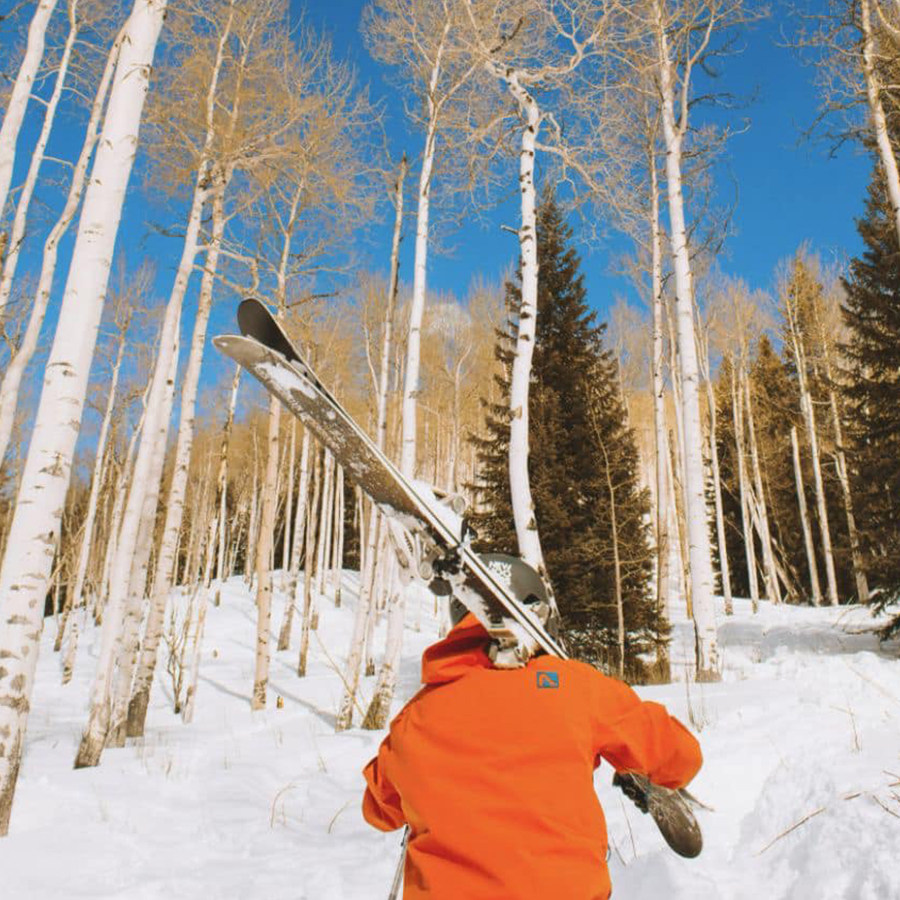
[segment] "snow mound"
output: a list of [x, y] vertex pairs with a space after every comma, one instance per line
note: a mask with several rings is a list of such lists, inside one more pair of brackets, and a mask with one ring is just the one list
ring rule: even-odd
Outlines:
[[[26, 750], [8, 838], [0, 840], [0, 896], [5, 900], [243, 900], [369, 900], [387, 895], [399, 853], [400, 833], [382, 835], [361, 819], [362, 767], [375, 752], [384, 732], [333, 732], [358, 587], [358, 574], [346, 572], [340, 609], [329, 595], [320, 601], [320, 628], [312, 636], [306, 678], [297, 678], [297, 647], [273, 655], [267, 711], [250, 713], [256, 617], [252, 591], [237, 577], [223, 586], [221, 606], [209, 609], [194, 724], [186, 726], [171, 712], [172, 686], [161, 662], [144, 738], [107, 752], [96, 770], [71, 770], [97, 658], [96, 634], [85, 633], [73, 683], [62, 688], [51, 619], [45, 629]], [[609, 766], [599, 768], [594, 783], [607, 814], [615, 898], [688, 900], [900, 900], [900, 695], [896, 649], [879, 647], [866, 611], [761, 606], [754, 616], [748, 603], [738, 600], [734, 617], [719, 616], [724, 666], [722, 683], [698, 685], [689, 678], [691, 626], [674, 622], [673, 660], [682, 662], [678, 683], [638, 688], [643, 697], [664, 703], [699, 734], [706, 762], [691, 790], [715, 810], [697, 813], [705, 834], [704, 853], [688, 861], [669, 852], [653, 824], [612, 788]], [[440, 617], [430, 593], [414, 585], [406, 596], [406, 633], [395, 711], [418, 689], [421, 651], [438, 636]], [[375, 683], [363, 677], [359, 704], [364, 710]], [[273, 639], [286, 601], [276, 589]], [[384, 622], [375, 636], [376, 657], [384, 644]]]

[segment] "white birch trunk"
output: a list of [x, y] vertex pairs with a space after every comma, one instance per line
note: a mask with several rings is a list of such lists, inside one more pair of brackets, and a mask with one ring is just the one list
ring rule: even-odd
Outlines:
[[[336, 720], [336, 731], [350, 728], [358, 688], [360, 669], [364, 655], [369, 621], [374, 618], [370, 584], [379, 530], [379, 514], [376, 505], [371, 504], [368, 529], [360, 529], [361, 570], [359, 594], [344, 677], [344, 691]], [[401, 161], [394, 191], [395, 224], [393, 232], [389, 282], [383, 326], [383, 334], [377, 397], [376, 443], [379, 449], [385, 451], [387, 435], [387, 408], [390, 362], [393, 351], [393, 319], [398, 286], [399, 256], [404, 204], [404, 183], [408, 168], [405, 153]], [[361, 527], [363, 511], [360, 507]]]
[[370, 576], [368, 580], [369, 604], [369, 612], [366, 625], [364, 653], [365, 663], [365, 676], [371, 676], [375, 674], [374, 651], [374, 638], [376, 625], [378, 621], [378, 614], [381, 610], [380, 580], [389, 550], [388, 521], [382, 514], [378, 516], [377, 540], [369, 566]]
[[108, 695], [120, 632], [125, 616], [147, 493], [160, 490], [156, 469], [158, 436], [164, 428], [167, 432], [171, 406], [166, 396], [174, 381], [173, 366], [177, 366], [179, 336], [182, 304], [196, 250], [202, 201], [195, 192], [181, 261], [173, 290], [167, 305], [162, 326], [158, 353], [146, 409], [146, 419], [118, 541], [112, 572], [97, 674], [92, 692], [91, 711], [76, 760], [76, 767], [94, 766], [99, 763], [109, 727], [118, 728], [119, 723], [110, 719]]
[[126, 26], [123, 26], [112, 45], [95, 96], [80, 155], [73, 172], [72, 180], [64, 208], [45, 241], [40, 272], [28, 324], [20, 345], [11, 356], [0, 384], [0, 460], [5, 457], [12, 432], [22, 377], [36, 349], [50, 298], [56, 267], [59, 243], [67, 231], [80, 204], [86, 181], [88, 167], [97, 142], [103, 109], [112, 79]]
[[[229, 440], [233, 424], [241, 371], [241, 367], [236, 364], [232, 384], [228, 411], [223, 433], [220, 451], [220, 463], [217, 482], [218, 486], [219, 508], [218, 543], [216, 576], [220, 590], [226, 576], [226, 533], [228, 452]], [[219, 594], [217, 590], [216, 599], [217, 606]]]
[[184, 704], [182, 710], [182, 720], [184, 724], [192, 723], [196, 700], [196, 696], [199, 683], [199, 670], [205, 622], [208, 605], [209, 589], [211, 578], [218, 523], [215, 513], [210, 516], [209, 534], [207, 543], [205, 569], [202, 582], [199, 586], [199, 596], [197, 606], [197, 620], [196, 624]]
[[157, 432], [146, 485], [126, 591], [120, 636], [118, 640], [114, 673], [114, 687], [112, 712], [105, 746], [125, 747], [128, 705], [130, 699], [134, 672], [137, 666], [141, 625], [143, 620], [144, 600], [148, 587], [148, 573], [169, 434], [169, 426], [174, 398], [178, 357], [177, 348], [170, 358], [162, 408], [158, 417]]
[[813, 470], [820, 533], [823, 555], [825, 560], [828, 600], [831, 605], [838, 605], [838, 595], [826, 500], [822, 475], [815, 412], [809, 388], [805, 349], [791, 298], [786, 297], [785, 310], [797, 375], [801, 409], [807, 433]]
[[720, 664], [713, 597], [713, 579], [707, 518], [702, 450], [703, 439], [699, 405], [699, 377], [696, 354], [693, 307], [693, 286], [682, 190], [681, 156], [684, 121], [677, 123], [675, 117], [673, 75], [666, 31], [658, 5], [658, 26], [659, 68], [663, 126], [666, 145], [667, 184], [672, 253], [676, 287], [678, 345], [682, 392], [682, 415], [685, 447], [685, 493], [691, 576], [692, 607], [696, 631], [697, 680], [718, 680]]
[[385, 651], [373, 697], [367, 710], [361, 726], [365, 729], [377, 730], [385, 727], [390, 716], [390, 708], [396, 684], [402, 645], [405, 599], [405, 594], [396, 583], [393, 570], [397, 567], [393, 565], [389, 584], [390, 598]]
[[740, 372], [732, 365], [731, 376], [732, 406], [738, 471], [742, 526], [752, 608], [755, 613], [758, 609], [759, 594], [755, 547], [751, 520], [749, 516], [748, 483], [746, 468], [744, 442], [743, 394], [738, 385], [743, 380], [742, 367]]
[[197, 393], [221, 242], [225, 225], [223, 185], [217, 189], [213, 199], [213, 233], [205, 263], [187, 366], [183, 375], [180, 420], [172, 479], [165, 504], [166, 516], [157, 560], [149, 613], [132, 696], [129, 703], [127, 729], [128, 737], [142, 736], [157, 657], [157, 650], [163, 627], [166, 604], [176, 572], [176, 550], [181, 531], [193, 440]]
[[316, 522], [321, 492], [322, 470], [321, 453], [317, 451], [315, 457], [312, 476], [313, 480], [312, 498], [307, 513], [305, 543], [305, 560], [303, 594], [303, 613], [301, 625], [301, 639], [298, 657], [298, 677], [305, 677], [306, 672], [311, 624], [315, 573], [314, 564], [316, 552]]
[[821, 469], [816, 421], [813, 405], [804, 377], [801, 389], [801, 405], [803, 409], [812, 461], [819, 522], [820, 534], [825, 562], [829, 604], [838, 605], [837, 586], [824, 486]]
[[[167, 429], [171, 406], [165, 402], [167, 382], [173, 363], [177, 365], [178, 342], [183, 302], [197, 253], [202, 212], [208, 192], [209, 160], [205, 154], [198, 169], [181, 258], [165, 313], [153, 381], [147, 406], [147, 419], [135, 466], [135, 471], [118, 542], [108, 609], [114, 613], [114, 622], [123, 615], [123, 591], [129, 583], [146, 491], [160, 488], [152, 485], [155, 439], [164, 422]], [[76, 767], [95, 765], [99, 762], [108, 726], [118, 727], [118, 722], [110, 722], [105, 696], [108, 683], [107, 669], [111, 666], [113, 648], [104, 644], [101, 649], [101, 658], [91, 704], [91, 715], [76, 762]], [[207, 130], [206, 149], [210, 147], [214, 134]], [[106, 638], [106, 628], [104, 634], [106, 642], [115, 642], [116, 638], [112, 633]]]
[[834, 382], [832, 366], [832, 338], [821, 319], [818, 303], [813, 305], [823, 346], [823, 359], [826, 377], [829, 385], [829, 398], [835, 437], [835, 459], [837, 472], [842, 491], [858, 599], [861, 604], [867, 604], [869, 600], [869, 590], [855, 517], [849, 474], [844, 446], [842, 418], [837, 392], [833, 388]]
[[320, 520], [319, 538], [317, 550], [316, 579], [317, 610], [324, 596], [326, 579], [330, 558], [330, 550], [332, 530], [334, 475], [334, 458], [330, 451], [325, 450], [325, 456], [324, 479]]
[[252, 587], [258, 535], [258, 519], [259, 505], [258, 501], [259, 457], [257, 436], [254, 430], [253, 439], [254, 446], [252, 487], [249, 508], [249, 515], [245, 564], [244, 581], [248, 588]]
[[855, 580], [859, 604], [869, 604], [869, 590], [856, 522], [852, 497], [849, 474], [843, 440], [843, 431], [837, 397], [835, 391], [830, 390], [830, 402], [835, 432], [836, 446], [835, 461], [843, 498], [848, 528]]
[[269, 650], [272, 586], [271, 559], [276, 503], [275, 483], [277, 478], [279, 433], [281, 402], [272, 396], [269, 405], [267, 448], [267, 461], [263, 491], [260, 530], [255, 559], [257, 578], [256, 602], [257, 606], [256, 654], [253, 694], [251, 705], [252, 710], [265, 709], [266, 705], [270, 654]]
[[292, 417], [290, 432], [290, 441], [287, 453], [287, 487], [285, 496], [283, 549], [282, 558], [282, 588], [286, 587], [291, 565], [291, 532], [294, 486], [294, 477], [296, 462], [296, 440], [297, 420]]
[[47, 28], [59, 0], [39, 0], [29, 28], [24, 56], [11, 92], [0, 129], [0, 216], [4, 210], [12, 177], [18, 137], [43, 55]]
[[138, 443], [141, 437], [146, 419], [146, 405], [152, 378], [152, 372], [142, 399], [142, 413], [129, 441], [125, 459], [116, 481], [115, 494], [110, 522], [109, 536], [105, 550], [102, 585], [94, 601], [94, 616], [95, 624], [100, 625], [102, 621], [102, 612], [109, 594], [109, 588], [120, 530]]
[[[650, 194], [651, 207], [650, 218], [651, 257], [652, 354], [651, 367], [654, 417], [656, 493], [655, 540], [656, 546], [656, 615], [671, 622], [668, 520], [670, 501], [667, 482], [668, 444], [666, 423], [664, 378], [663, 299], [662, 258], [658, 178], [655, 147], [651, 142], [648, 158], [651, 179]], [[657, 667], [660, 674], [668, 680], [669, 670], [668, 648], [665, 641], [658, 640], [656, 645]]]
[[344, 549], [344, 526], [345, 508], [344, 485], [344, 468], [338, 465], [336, 474], [335, 503], [333, 517], [333, 555], [332, 560], [333, 592], [335, 607], [341, 607], [341, 591]]
[[818, 574], [813, 541], [809, 520], [800, 459], [799, 445], [796, 427], [792, 426], [791, 431], [792, 455], [798, 504], [810, 577], [812, 604], [818, 607], [821, 603], [821, 592]]
[[26, 231], [26, 223], [31, 200], [34, 192], [59, 103], [66, 80], [73, 47], [79, 32], [77, 13], [78, 0], [68, 0], [69, 30], [58, 66], [53, 90], [47, 103], [42, 127], [32, 154], [28, 172], [21, 188], [7, 246], [6, 255], [0, 270], [0, 311], [4, 310], [9, 300], [16, 270]]
[[685, 514], [686, 502], [684, 492], [685, 479], [683, 421], [681, 413], [682, 405], [681, 376], [677, 350], [677, 340], [675, 326], [675, 316], [670, 303], [663, 304], [669, 338], [669, 363], [675, 411], [675, 439], [670, 448], [670, 455], [667, 460], [670, 482], [670, 499], [674, 528], [670, 529], [670, 534], [675, 536], [672, 543], [677, 550], [677, 560], [685, 602], [687, 617], [694, 618], [691, 595], [690, 561], [687, 547]]
[[709, 417], [709, 442], [714, 488], [715, 514], [722, 586], [724, 598], [725, 611], [727, 615], [733, 614], [733, 601], [725, 529], [717, 439], [717, 416], [716, 405], [710, 370], [708, 336], [704, 335], [702, 339], [701, 354]]
[[11, 527], [0, 577], [3, 619], [0, 623], [0, 652], [5, 657], [0, 686], [0, 834], [6, 834], [22, 752], [41, 632], [43, 607], [70, 474], [74, 450], [80, 428], [84, 400], [123, 202], [138, 142], [139, 128], [152, 60], [163, 19], [165, 0], [135, 0], [120, 56], [94, 168], [94, 178], [87, 192], [57, 325]]
[[747, 429], [749, 437], [753, 478], [758, 505], [760, 526], [759, 531], [764, 563], [764, 575], [767, 587], [767, 593], [771, 603], [780, 604], [782, 600], [774, 556], [765, 495], [763, 486], [755, 428], [752, 397], [749, 378], [744, 370], [744, 390], [746, 401]]
[[299, 571], [305, 533], [304, 525], [307, 513], [309, 477], [310, 432], [305, 428], [301, 447], [300, 476], [293, 528], [291, 558], [288, 584], [285, 593], [285, 606], [277, 649], [281, 651], [289, 649], [292, 629], [293, 617], [298, 598]]
[[413, 295], [410, 310], [402, 410], [402, 431], [400, 469], [407, 478], [414, 479], [416, 474], [417, 415], [417, 398], [419, 386], [421, 327], [425, 306], [430, 195], [436, 144], [439, 111], [434, 99], [441, 71], [445, 40], [449, 29], [449, 20], [447, 18], [441, 40], [436, 51], [428, 88], [427, 99], [429, 115], [419, 181], [414, 263]]
[[510, 410], [509, 465], [512, 507], [520, 556], [546, 579], [546, 574], [531, 492], [528, 466], [529, 448], [529, 389], [537, 319], [538, 267], [536, 223], [536, 191], [534, 181], [534, 171], [537, 137], [541, 122], [541, 113], [535, 100], [520, 82], [518, 72], [512, 71], [506, 74], [505, 81], [525, 121], [521, 134], [519, 187], [521, 199], [521, 223], [519, 233], [521, 268], [521, 305], [519, 311], [515, 353], [511, 369], [510, 392]]
[[64, 637], [67, 622], [72, 610], [82, 606], [83, 600], [82, 594], [93, 544], [93, 536], [100, 494], [102, 487], [108, 437], [115, 403], [118, 380], [125, 350], [126, 334], [124, 328], [120, 335], [116, 358], [112, 371], [106, 406], [97, 443], [89, 497], [73, 587], [67, 594], [66, 605], [56, 642], [55, 650], [59, 650]]
[[882, 86], [875, 67], [876, 48], [874, 34], [871, 21], [870, 0], [860, 0], [860, 17], [862, 29], [862, 66], [865, 79], [869, 112], [872, 117], [879, 157], [885, 174], [891, 208], [899, 240], [900, 238], [900, 172], [888, 129], [886, 117], [881, 98]]

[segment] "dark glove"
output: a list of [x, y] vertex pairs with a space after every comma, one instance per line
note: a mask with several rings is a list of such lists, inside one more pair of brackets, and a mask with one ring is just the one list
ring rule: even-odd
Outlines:
[[613, 778], [613, 786], [620, 788], [642, 813], [648, 813], [648, 793], [646, 785], [648, 784], [646, 777], [629, 773], [620, 773], [616, 772]]

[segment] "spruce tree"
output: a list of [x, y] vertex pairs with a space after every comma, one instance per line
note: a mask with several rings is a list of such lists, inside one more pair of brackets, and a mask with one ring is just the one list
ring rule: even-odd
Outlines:
[[[847, 297], [842, 311], [850, 334], [843, 348], [847, 361], [843, 391], [853, 442], [854, 495], [862, 546], [876, 610], [882, 610], [900, 601], [900, 404], [900, 249], [881, 170], [877, 163], [869, 186], [865, 216], [856, 225], [866, 247], [862, 255], [852, 260], [844, 284]], [[900, 614], [883, 631], [885, 638], [900, 633]]]
[[[572, 233], [552, 195], [546, 195], [539, 206], [537, 228], [539, 266], [538, 314], [529, 403], [530, 431], [529, 469], [537, 522], [547, 568], [563, 618], [563, 635], [575, 655], [615, 673], [620, 670], [614, 551], [618, 550], [625, 637], [624, 671], [631, 680], [645, 674], [640, 657], [667, 635], [667, 624], [658, 621], [648, 590], [652, 561], [648, 545], [649, 498], [639, 487], [637, 449], [620, 392], [615, 363], [602, 341], [605, 327], [588, 308], [579, 257], [570, 244]], [[478, 502], [471, 520], [479, 536], [475, 548], [483, 552], [517, 552], [508, 473], [508, 374], [513, 352], [516, 315], [521, 295], [519, 278], [506, 284], [508, 317], [505, 329], [498, 330], [496, 352], [504, 372], [498, 378], [500, 398], [496, 404], [486, 405], [486, 436], [475, 440], [480, 464], [474, 490]], [[614, 542], [612, 508], [617, 511]]]

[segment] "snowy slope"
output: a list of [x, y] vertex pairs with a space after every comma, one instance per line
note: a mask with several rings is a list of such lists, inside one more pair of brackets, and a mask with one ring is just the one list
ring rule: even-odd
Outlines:
[[[343, 665], [352, 621], [355, 577], [347, 572], [342, 610], [325, 603], [306, 678], [296, 678], [296, 649], [273, 659], [269, 711], [250, 713], [255, 619], [252, 597], [239, 580], [228, 582], [220, 608], [210, 608], [195, 720], [187, 727], [169, 711], [171, 689], [163, 670], [158, 681], [144, 739], [105, 753], [99, 769], [72, 771], [96, 649], [86, 638], [72, 685], [60, 687], [52, 621], [46, 627], [26, 751], [9, 837], [0, 841], [0, 896], [5, 900], [49, 900], [53, 898], [212, 900], [376, 900], [386, 897], [398, 855], [399, 834], [383, 835], [365, 826], [359, 810], [363, 768], [384, 733], [332, 731], [342, 685], [334, 667]], [[900, 900], [900, 686], [900, 663], [860, 630], [871, 623], [862, 610], [817, 610], [764, 606], [756, 617], [739, 601], [736, 616], [720, 623], [726, 669], [722, 684], [698, 685], [687, 681], [639, 690], [643, 696], [663, 702], [699, 732], [707, 763], [692, 787], [716, 811], [700, 813], [707, 848], [698, 860], [685, 861], [668, 852], [653, 825], [609, 787], [611, 771], [603, 766], [594, 781], [608, 815], [615, 899], [738, 900]], [[418, 689], [420, 651], [438, 635], [430, 594], [411, 591], [407, 603], [407, 631], [397, 707]], [[676, 623], [676, 654], [686, 655], [691, 642], [687, 623]], [[371, 694], [374, 679], [364, 680], [363, 703]], [[277, 597], [273, 627], [280, 625], [281, 597]]]

